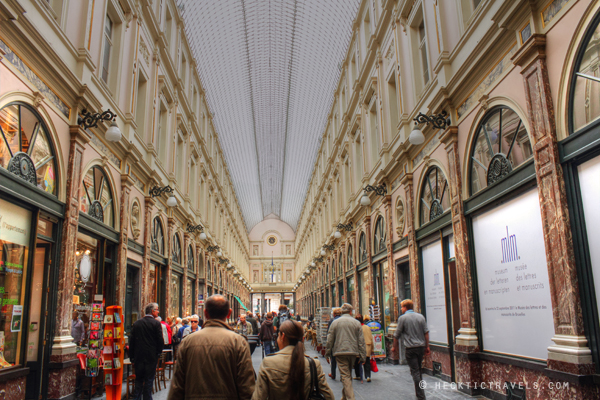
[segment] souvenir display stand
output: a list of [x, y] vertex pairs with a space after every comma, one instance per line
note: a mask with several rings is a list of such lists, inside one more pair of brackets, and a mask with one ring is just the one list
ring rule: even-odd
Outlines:
[[104, 380], [107, 400], [120, 400], [122, 387], [123, 375], [124, 347], [123, 318], [121, 306], [111, 306], [106, 308], [106, 313], [104, 317], [103, 362], [104, 372]]

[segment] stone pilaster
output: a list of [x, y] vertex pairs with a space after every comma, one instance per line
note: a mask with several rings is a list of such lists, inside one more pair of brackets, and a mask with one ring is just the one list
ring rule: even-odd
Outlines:
[[70, 127], [70, 146], [66, 182], [66, 196], [65, 219], [63, 227], [58, 281], [56, 287], [57, 306], [55, 315], [56, 319], [50, 361], [52, 363], [61, 363], [63, 367], [52, 370], [49, 377], [49, 385], [51, 398], [62, 398], [75, 392], [75, 382], [74, 378], [77, 368], [76, 347], [70, 334], [70, 323], [73, 304], [73, 289], [75, 278], [73, 267], [76, 263], [75, 255], [77, 244], [77, 236], [80, 204], [79, 199], [79, 191], [82, 178], [82, 160], [86, 145], [92, 137], [82, 128], [76, 125]]
[[[143, 296], [142, 307], [144, 307], [151, 302], [157, 301], [158, 299], [151, 298], [150, 293], [153, 291], [149, 287], [150, 283], [150, 267], [151, 261], [150, 257], [151, 253], [152, 233], [151, 231], [152, 227], [152, 213], [155, 200], [149, 196], [145, 197], [144, 220], [144, 253], [142, 269], [142, 288], [146, 288], [146, 290], [142, 290]], [[155, 271], [155, 279], [158, 279], [158, 275], [161, 271]], [[156, 285], [155, 281], [154, 285]]]
[[456, 271], [459, 300], [459, 308], [461, 325], [456, 341], [457, 350], [464, 352], [471, 352], [478, 351], [478, 340], [475, 321], [475, 311], [473, 299], [473, 278], [471, 273], [467, 227], [464, 211], [464, 205], [462, 197], [462, 180], [458, 142], [458, 128], [452, 125], [442, 134], [441, 141], [445, 144], [448, 160], [449, 184], [452, 221], [454, 237]]
[[412, 173], [408, 173], [402, 179], [401, 184], [403, 185], [406, 196], [406, 215], [408, 239], [408, 246], [411, 288], [411, 298], [414, 304], [414, 311], [421, 313], [420, 291], [420, 274], [418, 266], [418, 257], [415, 224], [415, 209], [414, 204], [413, 181]]
[[531, 134], [544, 234], [554, 319], [555, 335], [552, 339], [556, 344], [548, 348], [548, 364], [549, 368], [577, 374], [593, 373], [591, 354], [585, 335], [578, 282], [563, 174], [559, 158], [553, 105], [545, 53], [546, 37], [541, 34], [534, 34], [511, 59], [522, 68]]

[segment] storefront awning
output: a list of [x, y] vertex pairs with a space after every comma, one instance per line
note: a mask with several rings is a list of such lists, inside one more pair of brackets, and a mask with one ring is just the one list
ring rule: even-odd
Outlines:
[[244, 304], [239, 298], [240, 297], [234, 296], [235, 298], [240, 304], [244, 309], [245, 311], [249, 311], [248, 310]]

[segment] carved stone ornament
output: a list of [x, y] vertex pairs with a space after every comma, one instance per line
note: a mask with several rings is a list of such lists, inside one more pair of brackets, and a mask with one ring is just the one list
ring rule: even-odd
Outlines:
[[487, 178], [487, 185], [489, 186], [502, 179], [512, 172], [512, 166], [510, 162], [503, 153], [497, 153], [492, 159], [488, 167]]
[[432, 221], [442, 215], [444, 211], [442, 206], [438, 199], [434, 199], [431, 204], [430, 215], [430, 221]]
[[22, 152], [17, 152], [10, 161], [7, 167], [8, 171], [16, 175], [35, 186], [37, 185], [36, 169], [34, 164], [30, 157], [26, 153]]
[[131, 209], [131, 230], [134, 241], [138, 239], [141, 233], [140, 224], [140, 206], [139, 202], [136, 198], [133, 202]]
[[396, 203], [396, 220], [397, 224], [396, 231], [399, 236], [402, 236], [404, 232], [405, 226], [405, 206], [403, 201], [401, 197], [398, 197]]
[[91, 204], [88, 214], [93, 218], [94, 218], [100, 221], [100, 222], [104, 222], [103, 206], [102, 205], [98, 200], [94, 200]]

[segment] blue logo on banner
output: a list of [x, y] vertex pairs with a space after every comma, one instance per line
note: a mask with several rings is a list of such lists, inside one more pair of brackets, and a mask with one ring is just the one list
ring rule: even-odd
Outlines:
[[517, 243], [516, 235], [509, 235], [508, 225], [506, 229], [507, 234], [506, 237], [501, 239], [502, 255], [502, 259], [501, 263], [506, 263], [518, 260], [521, 258], [518, 254]]

